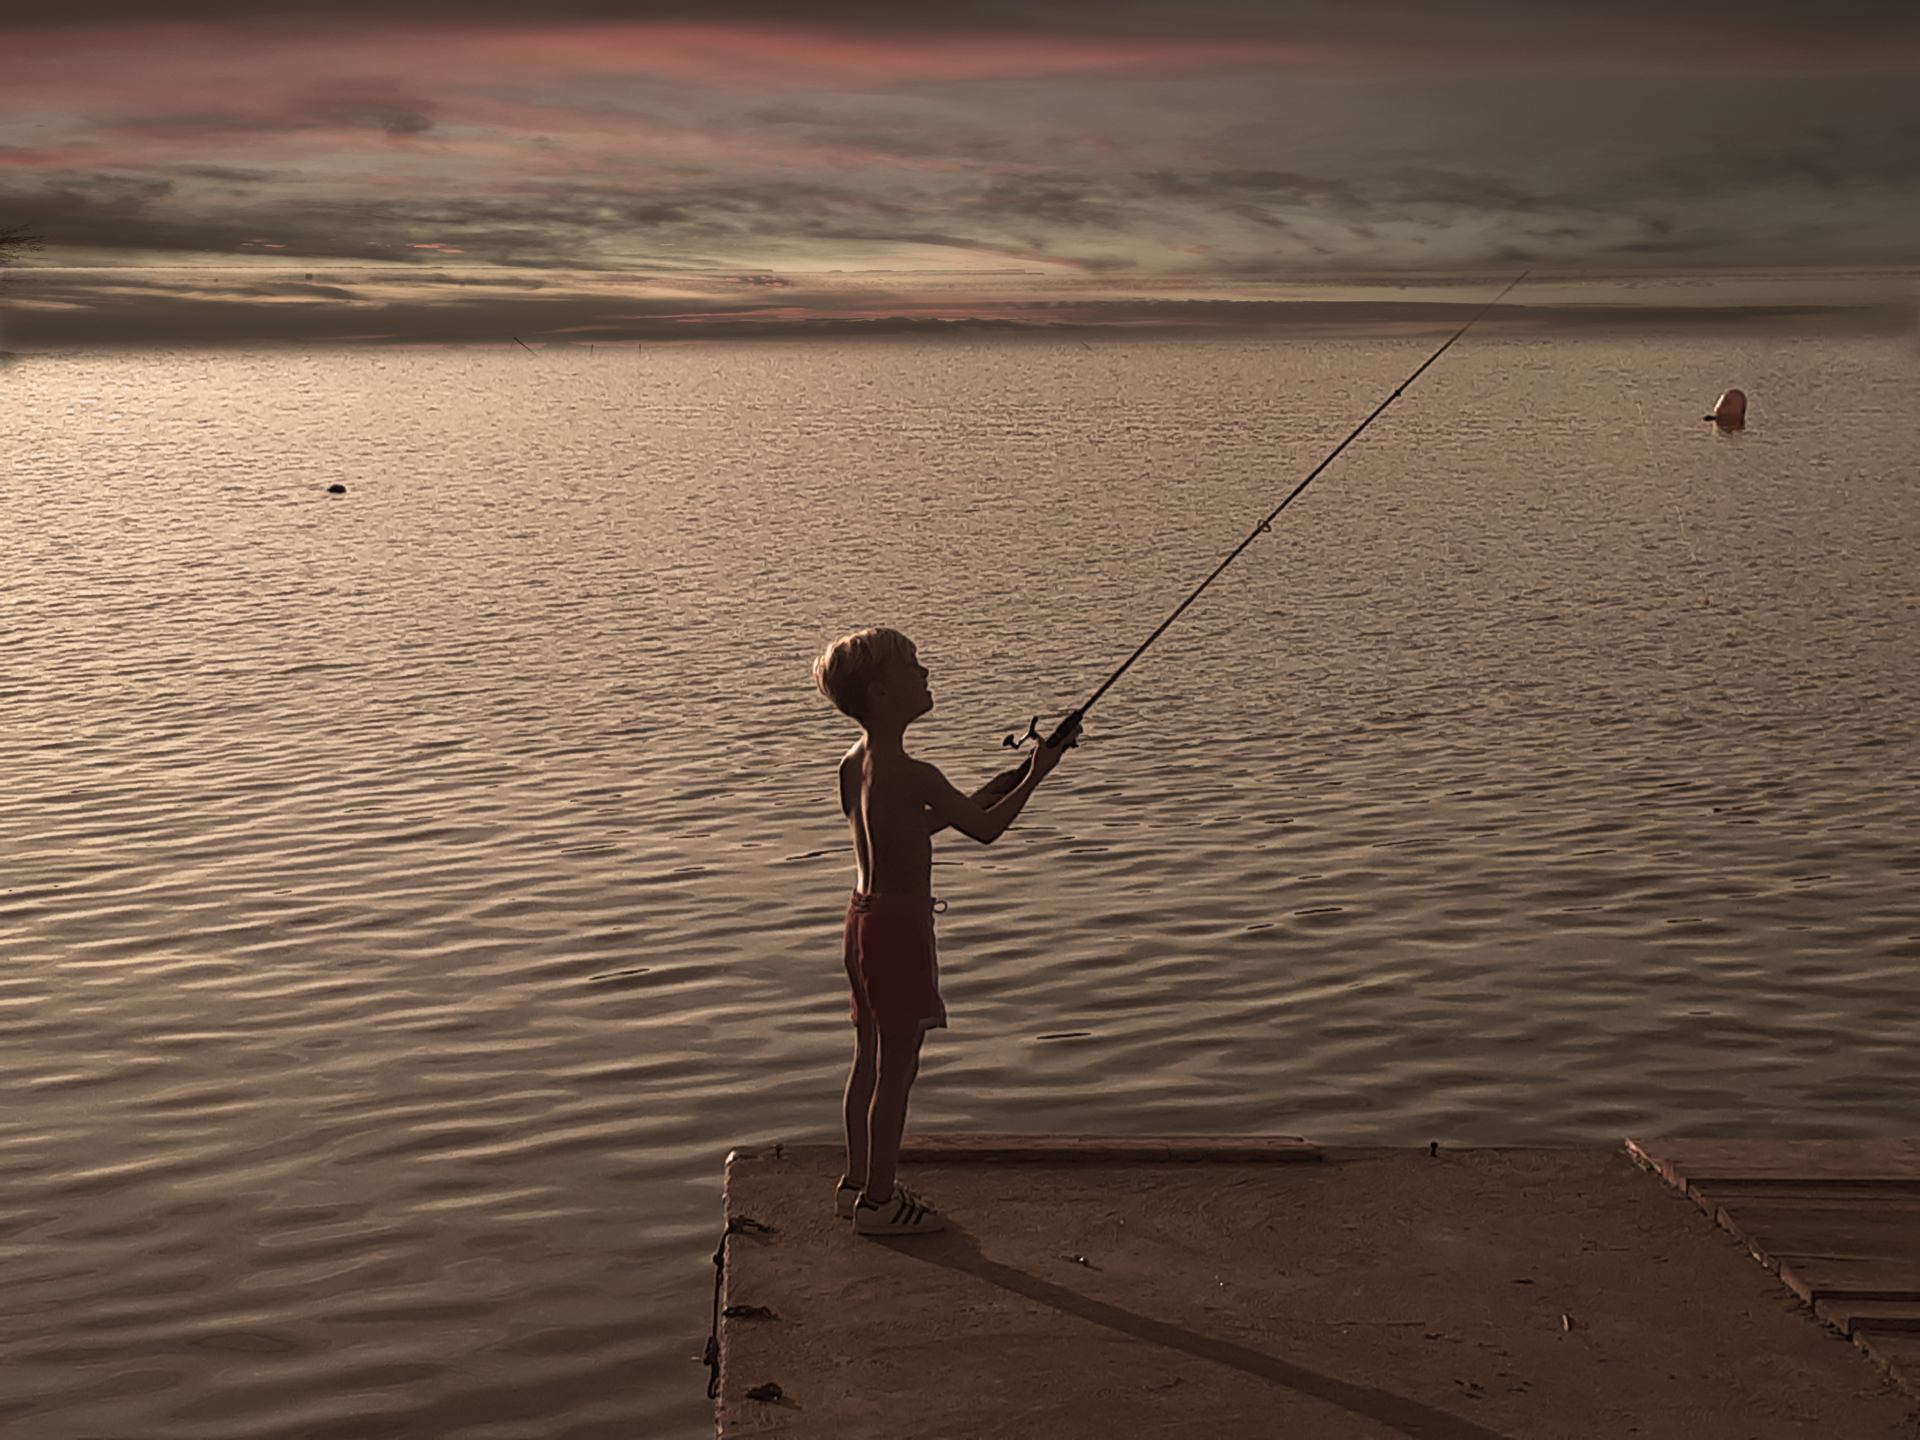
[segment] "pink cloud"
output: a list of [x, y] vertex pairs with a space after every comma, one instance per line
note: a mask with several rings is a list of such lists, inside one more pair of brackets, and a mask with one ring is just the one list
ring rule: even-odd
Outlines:
[[658, 22], [524, 24], [373, 22], [347, 29], [274, 20], [251, 24], [155, 23], [40, 29], [6, 36], [4, 82], [12, 104], [48, 101], [126, 108], [204, 104], [271, 110], [290, 93], [355, 85], [398, 92], [536, 88], [553, 77], [651, 77], [716, 86], [808, 90], [1047, 78], [1207, 73], [1212, 71], [1431, 69], [1464, 63], [1488, 65], [1591, 64], [1612, 61], [1677, 65], [1794, 67], [1915, 64], [1913, 45], [1838, 32], [1818, 44], [1757, 26], [1732, 30], [1678, 17], [1657, 28], [1561, 23], [1548, 32], [1464, 26], [1451, 34], [1408, 26], [1362, 39], [1284, 30], [1278, 22], [1253, 22], [1242, 35], [1108, 35], [954, 29], [852, 30], [799, 25]]
[[797, 26], [633, 22], [612, 24], [367, 24], [350, 30], [293, 24], [150, 24], [35, 30], [7, 36], [0, 50], [0, 82], [13, 112], [36, 125], [38, 145], [0, 152], [0, 166], [28, 170], [205, 159], [225, 151], [310, 153], [329, 170], [344, 152], [382, 152], [402, 166], [409, 150], [439, 163], [517, 159], [543, 174], [615, 171], [628, 182], [651, 166], [683, 176], [700, 165], [735, 175], [778, 167], [1009, 174], [1056, 164], [1064, 150], [1095, 162], [1132, 160], [1112, 138], [1091, 133], [1028, 149], [1042, 161], [939, 145], [891, 148], [883, 141], [762, 125], [743, 135], [676, 107], [648, 113], [628, 83], [653, 78], [706, 87], [727, 107], [779, 91], [860, 91], [1056, 78], [1096, 81], [1226, 71], [1321, 72], [1606, 61], [1799, 66], [1856, 60], [1898, 65], [1897, 47], [1853, 45], [1841, 34], [1815, 57], [1765, 30], [1715, 37], [1712, 45], [1678, 19], [1660, 36], [1643, 29], [1575, 46], [1565, 34], [1441, 40], [1406, 31], [1364, 41], [1275, 33], [1277, 24], [1241, 37], [842, 30]]
[[59, 170], [108, 163], [111, 153], [100, 147], [83, 145], [52, 147], [22, 147], [0, 146], [0, 168]]
[[1345, 43], [1259, 39], [1067, 36], [841, 32], [799, 27], [634, 23], [540, 26], [376, 24], [346, 32], [271, 25], [159, 23], [38, 30], [9, 36], [8, 89], [15, 100], [143, 101], [168, 96], [259, 102], [295, 88], [353, 79], [409, 88], [423, 75], [460, 85], [477, 81], [525, 85], [547, 75], [622, 75], [797, 89], [1256, 66], [1360, 64], [1376, 58], [1374, 50]]
[[805, 89], [950, 81], [1015, 79], [1065, 75], [1246, 67], [1263, 65], [1355, 63], [1366, 57], [1357, 47], [1316, 42], [1152, 37], [1128, 38], [1056, 36], [1022, 33], [997, 36], [966, 32], [951, 35], [855, 33], [796, 27], [627, 24], [526, 31], [475, 28], [454, 41], [454, 53], [463, 59], [537, 65], [564, 72], [652, 74], [707, 83], [769, 85]]

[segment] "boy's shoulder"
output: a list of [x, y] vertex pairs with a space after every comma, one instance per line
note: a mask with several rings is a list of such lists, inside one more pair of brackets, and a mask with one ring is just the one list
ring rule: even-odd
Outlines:
[[858, 763], [863, 757], [867, 748], [867, 741], [864, 734], [855, 741], [844, 754], [839, 764], [843, 769], [852, 764]]
[[863, 783], [871, 789], [889, 790], [918, 781], [934, 770], [930, 762], [918, 759], [902, 749], [897, 750], [869, 748], [864, 738], [851, 747], [841, 761], [841, 775], [854, 783]]

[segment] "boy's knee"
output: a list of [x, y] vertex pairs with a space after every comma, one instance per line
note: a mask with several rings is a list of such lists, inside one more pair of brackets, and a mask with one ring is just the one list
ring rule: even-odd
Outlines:
[[917, 1074], [918, 1066], [917, 1057], [897, 1058], [890, 1062], [883, 1053], [876, 1067], [876, 1083], [883, 1086], [910, 1083]]
[[892, 1032], [881, 1030], [878, 1037], [877, 1066], [881, 1080], [910, 1080], [917, 1071], [920, 1050], [924, 1032], [917, 1027], [911, 1030]]

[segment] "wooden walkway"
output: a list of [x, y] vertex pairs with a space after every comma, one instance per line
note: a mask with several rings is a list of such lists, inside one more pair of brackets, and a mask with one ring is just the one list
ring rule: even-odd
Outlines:
[[1825, 1320], [1886, 1368], [1900, 1388], [1920, 1398], [1920, 1140], [1855, 1142], [1822, 1141], [1628, 1140], [1633, 1159], [1682, 1190]]

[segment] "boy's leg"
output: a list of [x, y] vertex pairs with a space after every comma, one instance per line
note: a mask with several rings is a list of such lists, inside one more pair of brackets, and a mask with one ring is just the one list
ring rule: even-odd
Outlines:
[[872, 1019], [857, 1020], [855, 1057], [847, 1080], [843, 1106], [847, 1159], [844, 1181], [860, 1188], [865, 1184], [869, 1168], [869, 1117], [875, 1086], [877, 1054], [877, 1033]]
[[906, 1030], [881, 1029], [878, 1033], [877, 1063], [873, 1093], [869, 1114], [865, 1196], [881, 1201], [893, 1193], [897, 1163], [903, 1135], [909, 1092], [917, 1073], [924, 1030], [917, 1024]]

